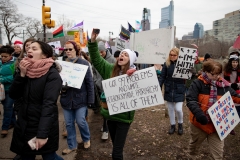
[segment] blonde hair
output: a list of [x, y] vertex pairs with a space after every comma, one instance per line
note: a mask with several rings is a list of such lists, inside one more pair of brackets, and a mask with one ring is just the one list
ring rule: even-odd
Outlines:
[[178, 55], [177, 56], [179, 55], [179, 49], [177, 48], [172, 48], [169, 53], [168, 57], [166, 61], [166, 66], [169, 67], [171, 63], [170, 57], [170, 53], [173, 52]]

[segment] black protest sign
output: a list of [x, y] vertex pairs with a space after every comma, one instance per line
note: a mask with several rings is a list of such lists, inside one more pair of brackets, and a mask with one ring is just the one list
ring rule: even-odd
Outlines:
[[157, 77], [156, 72], [154, 67], [150, 67], [145, 69], [144, 69], [134, 72], [134, 74], [130, 76], [124, 75], [116, 77], [102, 81], [104, 91], [106, 96], [106, 100], [108, 105], [108, 108], [110, 115], [116, 114], [133, 110], [144, 108], [161, 104], [165, 104], [163, 99], [162, 94]]
[[192, 75], [192, 73], [190, 71], [191, 68], [194, 68], [194, 63], [197, 57], [197, 50], [192, 48], [190, 48], [180, 47], [178, 59], [175, 67], [174, 72], [172, 77], [175, 78], [190, 79]]

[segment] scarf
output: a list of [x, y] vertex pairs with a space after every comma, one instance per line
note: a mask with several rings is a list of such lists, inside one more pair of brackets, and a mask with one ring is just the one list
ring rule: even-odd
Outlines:
[[[222, 78], [216, 81], [214, 81], [210, 80], [205, 72], [202, 72], [202, 77], [209, 85], [210, 83], [210, 90], [209, 101], [207, 107], [210, 108], [217, 100], [217, 87], [222, 87], [222, 88], [226, 86], [230, 86], [230, 83], [226, 81], [226, 80]], [[209, 117], [208, 113], [206, 113], [207, 115], [208, 121], [210, 121], [210, 115]]]
[[23, 59], [20, 63], [23, 61], [27, 61], [30, 62], [30, 66], [27, 68], [27, 72], [26, 75], [30, 78], [38, 78], [46, 74], [47, 73], [54, 62], [55, 61], [51, 58], [47, 58], [38, 60], [34, 60], [30, 58], [27, 57]]

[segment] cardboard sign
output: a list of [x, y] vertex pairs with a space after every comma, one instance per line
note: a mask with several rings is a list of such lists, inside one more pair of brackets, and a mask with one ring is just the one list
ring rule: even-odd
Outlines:
[[194, 63], [197, 55], [197, 50], [192, 48], [190, 48], [180, 47], [178, 59], [174, 70], [173, 75], [172, 77], [175, 78], [187, 79], [191, 79], [192, 73], [188, 70], [194, 67]]
[[229, 91], [223, 95], [215, 104], [208, 109], [208, 114], [209, 114], [211, 119], [218, 134], [220, 139], [222, 140], [227, 137], [227, 136], [235, 127], [239, 122], [240, 121], [239, 116], [237, 112], [236, 108], [234, 104]]
[[50, 46], [53, 45], [55, 46], [55, 53], [59, 54], [59, 48], [61, 48], [61, 42], [59, 41], [56, 41], [52, 42], [48, 42], [48, 43]]
[[63, 85], [65, 85], [67, 81], [67, 84], [67, 85], [74, 88], [80, 89], [84, 78], [86, 74], [88, 67], [89, 66], [73, 63], [59, 60], [55, 60], [62, 66], [62, 72], [61, 70], [60, 75], [63, 81]]
[[115, 44], [116, 49], [121, 51], [125, 49], [129, 49], [130, 47], [129, 46], [129, 42], [125, 40], [118, 38], [117, 39], [116, 37]]
[[164, 100], [163, 100], [161, 88], [160, 88], [155, 69], [153, 66], [149, 68], [144, 69], [134, 72], [134, 74], [130, 76], [126, 75], [126, 74], [102, 81], [103, 87], [105, 94], [109, 112], [110, 115], [112, 115], [120, 113], [134, 110], [144, 108], [161, 104], [164, 104]]
[[164, 64], [164, 63], [169, 52], [173, 47], [174, 43], [174, 27], [170, 28], [164, 28], [146, 31], [135, 33], [131, 33], [130, 40], [130, 48], [135, 51], [139, 53], [138, 59], [137, 59], [136, 63], [151, 64]]

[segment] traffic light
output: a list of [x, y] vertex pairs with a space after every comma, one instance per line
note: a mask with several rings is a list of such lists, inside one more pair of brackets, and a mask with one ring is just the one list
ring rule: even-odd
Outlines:
[[51, 17], [51, 13], [50, 15], [51, 9], [51, 8], [46, 6], [42, 6], [42, 24], [44, 25], [51, 24], [51, 18], [50, 20]]
[[55, 26], [55, 20], [50, 20], [50, 24], [47, 24], [47, 27], [50, 28], [54, 28]]

